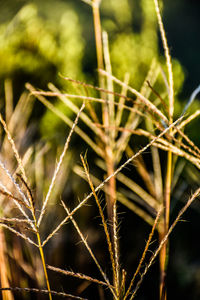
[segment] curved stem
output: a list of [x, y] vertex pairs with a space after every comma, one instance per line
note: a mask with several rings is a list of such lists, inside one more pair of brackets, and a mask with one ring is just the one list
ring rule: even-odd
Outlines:
[[50, 286], [49, 280], [47, 272], [46, 264], [45, 261], [43, 248], [41, 242], [41, 240], [39, 232], [37, 232], [37, 236], [39, 248], [41, 258], [44, 272], [46, 283], [49, 294], [49, 300], [52, 300], [52, 298]]

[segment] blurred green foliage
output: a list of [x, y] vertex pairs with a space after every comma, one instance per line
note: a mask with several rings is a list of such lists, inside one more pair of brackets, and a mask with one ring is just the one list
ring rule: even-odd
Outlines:
[[[60, 73], [69, 77], [88, 81], [88, 78], [95, 83], [95, 81], [91, 75], [96, 67], [96, 63], [91, 59], [91, 62], [87, 60], [88, 66], [84, 67], [86, 57], [95, 57], [95, 47], [93, 30], [92, 25], [92, 13], [91, 8], [81, 1], [55, 1], [49, 0], [44, 2], [38, 1], [26, 2], [20, 1], [22, 7], [14, 10], [13, 16], [4, 21], [0, 27], [0, 59], [1, 63], [0, 74], [0, 82], [9, 77], [18, 84], [16, 88], [20, 90], [24, 88], [24, 83], [28, 81], [34, 84], [39, 88], [46, 89], [48, 82], [52, 82], [62, 89], [69, 91], [69, 87], [64, 80], [60, 78], [58, 74]], [[139, 89], [144, 81], [150, 66], [153, 59], [159, 59], [164, 70], [165, 62], [159, 51], [159, 41], [157, 29], [157, 21], [153, 1], [145, 0], [137, 1], [103, 0], [101, 6], [102, 28], [108, 32], [113, 73], [122, 80], [126, 72], [130, 73], [130, 83], [134, 88]], [[62, 122], [51, 112], [47, 111], [43, 118], [41, 125], [42, 135], [48, 138], [54, 137], [60, 130], [63, 126]], [[182, 68], [178, 61], [173, 60], [175, 79], [175, 91], [178, 92], [182, 87], [184, 76]], [[158, 92], [162, 92], [163, 80], [160, 77], [156, 87]], [[70, 116], [70, 111], [61, 104], [58, 107]], [[84, 74], [84, 68], [90, 71], [90, 74]], [[91, 22], [87, 22], [88, 15], [90, 16]], [[9, 0], [10, 4], [14, 2]]]
[[[82, 66], [82, 60], [84, 52], [84, 42], [81, 31], [82, 31], [78, 16], [70, 3], [48, 1], [41, 3], [37, 2], [23, 5], [10, 21], [4, 22], [0, 27], [0, 59], [1, 63], [0, 76], [1, 83], [7, 78], [11, 78], [14, 83], [14, 88], [17, 81], [16, 92], [20, 93], [24, 89], [24, 85], [28, 80], [40, 88], [46, 89], [48, 82], [53, 82], [60, 88], [66, 86], [65, 81], [58, 76], [59, 73], [64, 74], [70, 77], [75, 78], [83, 79]], [[59, 128], [63, 127], [60, 120], [48, 110], [41, 123], [41, 134], [49, 138], [57, 132], [59, 132]], [[64, 112], [69, 113], [62, 104], [61, 108]], [[60, 135], [56, 134], [57, 138]]]
[[16, 76], [21, 78], [22, 85], [27, 79], [36, 83], [40, 87], [44, 87], [50, 80], [60, 85], [62, 84], [57, 73], [67, 74], [72, 77], [80, 76], [81, 72], [81, 62], [83, 54], [84, 43], [81, 34], [81, 29], [77, 15], [70, 5], [62, 3], [57, 3], [55, 12], [53, 9], [53, 3], [47, 1], [48, 5], [37, 5], [33, 3], [25, 5], [20, 9], [11, 21], [5, 23], [0, 26], [0, 58], [1, 62], [0, 77], [0, 81], [10, 76], [14, 81]]
[[[24, 5], [15, 15], [11, 21], [2, 24], [0, 28], [0, 57], [2, 64], [0, 75], [1, 80], [7, 77], [14, 77], [15, 74], [27, 74], [29, 78], [38, 78], [38, 85], [42, 85], [50, 81], [62, 84], [59, 79], [58, 72], [74, 78], [82, 78], [82, 61], [84, 58], [84, 42], [82, 36], [82, 29], [88, 33], [85, 42], [89, 42], [91, 38], [91, 28], [80, 28], [85, 24], [80, 24], [78, 15], [74, 7], [70, 5], [70, 1], [65, 2], [61, 1], [46, 1], [42, 4], [36, 1], [35, 3]], [[157, 27], [157, 22], [153, 2], [148, 0], [134, 1], [130, 4], [127, 0], [122, 1], [116, 0], [102, 1], [102, 20], [103, 28], [108, 32], [110, 39], [110, 44], [111, 56], [114, 74], [121, 78], [123, 78], [125, 72], [130, 72], [134, 87], [140, 88], [153, 58], [158, 58], [159, 54]], [[178, 87], [183, 83], [183, 76], [174, 76], [179, 80]], [[179, 75], [183, 75], [180, 67], [176, 62], [175, 73], [177, 67], [179, 71]], [[91, 50], [95, 53], [95, 48]]]

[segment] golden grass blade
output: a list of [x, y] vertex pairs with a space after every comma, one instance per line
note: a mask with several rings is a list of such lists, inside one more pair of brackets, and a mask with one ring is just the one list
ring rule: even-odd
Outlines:
[[40, 234], [38, 230], [38, 226], [37, 228], [37, 234], [38, 246], [40, 254], [42, 264], [44, 273], [44, 277], [45, 277], [46, 284], [48, 291], [49, 300], [52, 300], [52, 295], [50, 285], [49, 279], [47, 271], [45, 258], [43, 248], [41, 242]]
[[[14, 200], [15, 201], [20, 205], [22, 205], [29, 209], [30, 209], [30, 206], [25, 203], [20, 199], [16, 197], [9, 192], [5, 191], [5, 189], [1, 190], [3, 189], [0, 189], [0, 194], [4, 195], [5, 196], [10, 199]], [[0, 185], [2, 186], [1, 182]]]
[[[164, 49], [167, 67], [168, 72], [169, 94], [169, 124], [173, 123], [174, 103], [174, 89], [173, 74], [172, 67], [171, 58], [164, 28], [162, 20], [158, 3], [158, 0], [154, 0], [154, 3], [157, 17], [160, 31], [163, 45]], [[168, 231], [169, 225], [170, 212], [171, 190], [172, 178], [173, 174], [172, 161], [172, 153], [169, 149], [167, 157], [167, 165], [166, 180], [165, 187], [164, 204], [165, 208], [164, 217], [164, 235]], [[167, 247], [166, 243], [161, 252], [160, 257], [161, 257], [160, 262], [161, 277], [160, 284], [160, 299], [166, 300], [167, 295], [165, 287], [165, 274], [167, 266], [166, 259]], [[169, 132], [171, 134], [172, 130], [171, 128]]]
[[26, 189], [26, 194], [27, 192], [28, 197], [31, 207], [30, 206], [31, 211], [35, 214], [35, 202], [33, 197], [32, 192], [26, 181], [24, 179], [22, 175], [18, 173], [15, 175], [19, 178]]
[[37, 247], [38, 247], [38, 245], [28, 237], [25, 235], [19, 232], [12, 227], [9, 226], [9, 225], [2, 223], [0, 223], [0, 226], [5, 228], [12, 232], [18, 236], [25, 240], [29, 243]]
[[0, 221], [1, 223], [4, 222], [8, 223], [6, 222], [11, 223], [11, 222], [14, 223], [28, 223], [29, 224], [28, 220], [26, 219], [11, 218], [0, 217]]
[[115, 286], [117, 286], [117, 279], [116, 262], [114, 258], [114, 255], [112, 246], [112, 242], [110, 236], [109, 230], [105, 219], [103, 211], [101, 206], [93, 184], [90, 177], [88, 168], [86, 163], [82, 155], [81, 156], [81, 160], [86, 174], [87, 180], [93, 193], [96, 203], [98, 207], [102, 222], [106, 238], [108, 246], [108, 248], [112, 265], [112, 269], [115, 282]]
[[116, 289], [116, 293], [119, 297], [120, 289], [120, 271], [119, 254], [119, 244], [118, 231], [118, 227], [117, 210], [117, 202], [115, 198], [115, 202], [113, 208], [113, 236], [114, 252], [115, 256], [116, 272], [116, 285], [115, 283]]
[[166, 36], [162, 20], [158, 3], [158, 0], [154, 0], [154, 3], [157, 17], [160, 31], [163, 45], [165, 54], [166, 61], [168, 72], [169, 91], [169, 118], [171, 123], [173, 119], [174, 103], [174, 92], [173, 73], [172, 68], [171, 57], [169, 52], [169, 48], [167, 42]]
[[146, 80], [147, 84], [151, 90], [153, 94], [157, 97], [157, 102], [159, 99], [159, 103], [163, 105], [162, 106], [165, 112], [167, 113], [169, 110], [168, 105], [165, 103], [164, 98], [164, 97], [157, 92], [148, 80], [147, 81]]
[[119, 295], [122, 297], [123, 296], [125, 291], [126, 277], [127, 274], [125, 270], [123, 269], [122, 268], [122, 273], [121, 277], [122, 277], [120, 285], [122, 285], [120, 287], [120, 291]]
[[95, 284], [103, 285], [107, 286], [107, 283], [104, 282], [97, 279], [96, 279], [84, 274], [70, 271], [61, 269], [53, 266], [47, 265], [47, 268], [52, 271], [63, 274], [63, 275], [70, 276], [81, 279], [82, 280], [86, 280], [90, 282], [97, 283]]
[[[108, 184], [109, 194], [106, 198], [108, 218], [110, 222], [111, 226], [110, 225], [111, 238], [113, 241], [116, 269], [117, 283], [114, 278], [115, 284], [116, 294], [118, 298], [119, 286], [119, 278], [118, 257], [118, 249], [116, 241], [117, 232], [116, 231], [117, 224], [116, 207], [116, 182], [114, 177], [111, 177]], [[98, 69], [104, 69], [103, 54], [102, 34], [100, 14], [99, 7], [102, 0], [93, 0], [93, 15], [95, 36], [97, 57], [97, 63]], [[106, 129], [105, 135], [106, 139], [105, 146], [105, 159], [107, 170], [108, 176], [113, 174], [115, 167], [115, 163], [113, 154], [113, 150], [115, 133], [113, 135], [111, 131]], [[102, 107], [102, 115], [103, 125], [108, 126], [110, 125], [110, 121], [114, 122], [115, 113], [113, 103], [114, 99], [111, 98], [110, 106], [107, 102]], [[99, 84], [101, 88], [105, 88], [105, 79], [100, 72], [98, 72], [99, 78]], [[110, 68], [109, 54], [107, 50], [107, 55], [105, 55], [105, 63], [107, 63], [107, 68]], [[111, 84], [113, 80], [107, 78], [108, 86], [112, 88]], [[103, 93], [101, 93], [101, 98], [106, 99], [106, 95]]]
[[53, 186], [54, 188], [55, 183], [58, 173], [59, 172], [65, 155], [68, 149], [71, 138], [75, 128], [78, 122], [80, 115], [82, 111], [85, 107], [85, 104], [83, 103], [77, 115], [70, 132], [66, 140], [63, 151], [59, 159], [56, 169], [55, 169], [53, 177], [47, 193], [45, 200], [44, 200], [40, 215], [38, 221], [37, 225], [40, 226], [41, 222], [45, 212], [47, 205], [48, 202], [52, 192]]

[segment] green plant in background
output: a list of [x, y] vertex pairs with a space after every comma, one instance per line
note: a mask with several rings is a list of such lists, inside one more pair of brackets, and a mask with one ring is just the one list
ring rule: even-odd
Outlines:
[[[58, 73], [66, 74], [72, 78], [76, 78], [83, 79], [82, 65], [85, 53], [84, 42], [82, 36], [82, 30], [91, 32], [90, 25], [86, 24], [86, 28], [81, 28], [78, 16], [72, 5], [61, 1], [41, 3], [35, 0], [32, 4], [24, 5], [13, 18], [10, 22], [5, 23], [0, 26], [0, 58], [2, 63], [0, 73], [0, 77], [1, 81], [7, 78], [11, 78], [15, 82], [17, 82], [16, 89], [22, 90], [26, 82], [30, 77], [32, 83], [44, 88], [49, 81], [53, 81], [58, 87], [65, 87], [65, 82], [59, 78]], [[120, 79], [128, 71], [130, 74], [130, 82], [133, 83], [135, 88], [139, 88], [143, 81], [153, 58], [159, 57], [156, 29], [156, 18], [153, 12], [153, 6], [151, 2], [143, 1], [138, 5], [136, 1], [130, 6], [127, 1], [106, 1], [102, 3], [103, 18], [102, 22], [111, 37], [110, 48], [112, 66], [114, 74]], [[54, 117], [48, 110], [41, 126], [42, 135], [47, 138], [56, 136], [56, 133], [62, 126], [58, 119]], [[177, 92], [181, 86], [183, 81], [183, 73], [178, 62], [174, 60], [175, 84]], [[68, 116], [71, 112], [62, 105], [61, 110], [65, 111]], [[86, 38], [86, 43], [91, 45], [91, 39], [88, 34]], [[133, 31], [134, 22], [137, 29]], [[53, 12], [49, 7], [54, 7]], [[157, 90], [160, 91], [161, 84]], [[141, 18], [136, 17], [141, 14]]]
[[[15, 89], [19, 94], [24, 89], [24, 85], [29, 79], [38, 86], [45, 88], [48, 82], [53, 80], [59, 87], [62, 87], [64, 82], [59, 79], [58, 73], [69, 74], [74, 78], [83, 78], [82, 67], [82, 59], [84, 51], [84, 43], [81, 32], [81, 28], [78, 17], [76, 13], [70, 4], [61, 1], [55, 2], [47, 1], [47, 3], [37, 3], [27, 4], [23, 6], [9, 23], [5, 23], [0, 26], [0, 57], [1, 63], [0, 78], [1, 82], [7, 78], [11, 78], [14, 83], [17, 82]], [[53, 117], [48, 111], [41, 126], [42, 136], [47, 137], [55, 136], [55, 132], [59, 130], [61, 126], [59, 120]], [[55, 6], [54, 13], [49, 9], [50, 5]], [[62, 106], [61, 109], [67, 114], [71, 113]]]
[[58, 84], [59, 80], [58, 73], [69, 73], [71, 77], [81, 76], [81, 64], [83, 53], [84, 45], [81, 33], [81, 29], [77, 15], [70, 5], [60, 2], [56, 3], [56, 8], [52, 14], [48, 7], [53, 3], [48, 2], [45, 4], [28, 4], [23, 6], [9, 23], [5, 23], [0, 26], [0, 58], [2, 63], [0, 73], [0, 80], [9, 77], [15, 79], [18, 75], [18, 82], [21, 78], [21, 86], [25, 83], [28, 78], [35, 78], [36, 82], [45, 86], [51, 78], [55, 78]]
[[[148, 72], [150, 66], [153, 59], [159, 59], [159, 52], [157, 30], [157, 23], [156, 16], [154, 12], [154, 6], [152, 2], [147, 0], [140, 1], [140, 5], [135, 0], [131, 5], [126, 1], [102, 1], [101, 5], [102, 17], [102, 25], [104, 30], [108, 31], [110, 39], [109, 40], [109, 48], [112, 71], [117, 77], [122, 80], [125, 73], [129, 73], [130, 78], [129, 81], [136, 89], [139, 89], [143, 83]], [[62, 126], [57, 118], [53, 117], [52, 113], [47, 111], [41, 124], [41, 131], [44, 136], [48, 138], [55, 137], [58, 127], [60, 132]], [[177, 60], [173, 60], [173, 68], [175, 76], [174, 82], [176, 93], [181, 89], [183, 83], [184, 77], [183, 71], [180, 64]], [[159, 93], [166, 93], [162, 83], [163, 80], [161, 75], [159, 75], [156, 88]], [[80, 74], [71, 76], [71, 72], [66, 69], [66, 71], [59, 70], [62, 74], [66, 74], [68, 77], [81, 79], [81, 68], [80, 70]], [[58, 104], [57, 108], [61, 105], [60, 109], [67, 115], [70, 116], [70, 111], [66, 109], [66, 107], [60, 104]], [[74, 48], [72, 49], [80, 48], [79, 44], [80, 42], [78, 35], [77, 38], [78, 43], [73, 43]], [[91, 32], [90, 24], [86, 24], [85, 32]], [[91, 37], [86, 36], [86, 42], [92, 46], [91, 41]], [[163, 59], [162, 60], [161, 68], [166, 69]], [[83, 51], [82, 59], [84, 60], [84, 48]], [[68, 84], [68, 91], [71, 88]], [[92, 50], [90, 50], [90, 55], [92, 54]], [[69, 26], [73, 26], [71, 22]], [[136, 28], [134, 31], [134, 23]]]
[[[117, 77], [122, 80], [123, 76], [126, 72], [130, 72], [130, 83], [133, 84], [136, 89], [140, 88], [148, 71], [153, 59], [160, 59], [157, 30], [157, 22], [153, 1], [143, 0], [139, 2], [135, 1], [130, 2], [126, 1], [110, 1], [102, 1], [102, 15], [103, 13], [102, 24], [103, 28], [109, 33], [110, 41], [110, 53], [113, 72]], [[175, 80], [175, 89], [177, 93], [183, 84], [184, 77], [182, 69], [178, 61], [174, 60], [173, 70], [177, 76], [174, 76]], [[112, 22], [112, 27], [109, 23], [108, 18], [103, 15], [109, 14], [109, 18], [115, 19]], [[160, 61], [162, 62], [161, 66], [165, 69], [163, 59]], [[162, 87], [161, 81], [158, 83], [160, 84], [159, 91]]]

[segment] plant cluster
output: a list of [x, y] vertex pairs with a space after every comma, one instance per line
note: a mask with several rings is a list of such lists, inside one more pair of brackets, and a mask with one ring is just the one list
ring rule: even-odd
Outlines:
[[[122, 72], [112, 71], [112, 58], [115, 62], [115, 51], [119, 51], [120, 47], [115, 48], [115, 42], [110, 52], [108, 34], [102, 30], [100, 14], [101, 0], [83, 0], [91, 7], [93, 15], [98, 69], [98, 86], [60, 75], [61, 79], [74, 87], [64, 92], [50, 82], [48, 91], [39, 90], [30, 84], [25, 84], [29, 93], [23, 94], [14, 110], [10, 80], [5, 82], [6, 99], [5, 112], [5, 121], [0, 115], [0, 121], [3, 126], [0, 162], [1, 171], [0, 188], [2, 206], [0, 220], [1, 229], [0, 236], [1, 240], [0, 257], [2, 265], [1, 272], [1, 287], [3, 299], [13, 300], [13, 292], [33, 292], [47, 294], [50, 300], [55, 296], [73, 299], [85, 299], [81, 293], [74, 295], [61, 291], [51, 289], [50, 271], [98, 285], [98, 291], [93, 299], [134, 299], [147, 273], [157, 257], [159, 257], [160, 275], [159, 300], [167, 300], [166, 278], [169, 248], [169, 236], [186, 210], [200, 194], [199, 186], [192, 194], [171, 223], [170, 219], [171, 201], [173, 193], [176, 189], [180, 175], [186, 164], [197, 170], [200, 168], [200, 150], [184, 131], [186, 126], [199, 116], [199, 110], [189, 114], [188, 110], [200, 90], [199, 86], [193, 93], [177, 119], [174, 115], [175, 103], [175, 91], [173, 67], [159, 6], [157, 0], [144, 7], [149, 11], [148, 16], [152, 16], [154, 6], [164, 51], [167, 73], [154, 55], [141, 55], [140, 63], [135, 63], [129, 55], [122, 55], [120, 60], [127, 59], [131, 65], [130, 73], [124, 73], [124, 79], [119, 79]], [[99, 272], [99, 276], [95, 277], [50, 265], [45, 257], [45, 248], [69, 221], [73, 226]], [[127, 274], [126, 267], [122, 267], [123, 257], [120, 257], [120, 232], [118, 216], [118, 203], [122, 203], [150, 225], [151, 229], [137, 267], [133, 274]], [[37, 99], [70, 128], [62, 152], [58, 148], [57, 160], [54, 167], [50, 145], [29, 145], [29, 136], [31, 129], [28, 121], [35, 98]], [[91, 191], [71, 209], [71, 203], [59, 198], [66, 183], [66, 171], [70, 165], [70, 141], [74, 132], [83, 140], [91, 152], [95, 153], [93, 161], [88, 160], [86, 155], [80, 154], [81, 164], [72, 164], [73, 172], [86, 181]], [[111, 269], [106, 272], [76, 219], [76, 214], [91, 200], [96, 204], [105, 238]], [[7, 229], [26, 242], [18, 247], [14, 259], [27, 246], [31, 262], [29, 265], [20, 255], [22, 269], [29, 275], [33, 273], [38, 286], [46, 284], [46, 289], [9, 285], [9, 267], [7, 269], [5, 236], [3, 229]], [[131, 76], [136, 76], [144, 58], [148, 58], [144, 63], [148, 65], [152, 61], [148, 72], [140, 90], [133, 88]], [[156, 230], [158, 234], [158, 243], [151, 256], [147, 256]], [[144, 21], [143, 36], [155, 37], [155, 32], [148, 32], [148, 25]], [[54, 219], [58, 210], [62, 209], [63, 218], [55, 224]], [[98, 168], [105, 179], [100, 178], [94, 169], [90, 170], [92, 164]], [[37, 261], [31, 254], [34, 246], [38, 250]], [[127, 167], [133, 172], [137, 172], [137, 176], [128, 176], [126, 171]], [[126, 12], [128, 21], [128, 3], [124, 1], [122, 7]], [[139, 51], [132, 43], [138, 36], [129, 37], [134, 51]], [[52, 97], [58, 99], [62, 105], [51, 101]], [[105, 203], [101, 198], [100, 191], [104, 191]], [[70, 92], [78, 88], [82, 91], [75, 94]], [[69, 112], [64, 114], [63, 107]], [[53, 204], [55, 208], [53, 213], [51, 208]], [[137, 179], [139, 174], [141, 185]], [[145, 0], [141, 3], [151, 3]], [[137, 68], [131, 71], [135, 64]], [[150, 38], [155, 47], [156, 43]], [[143, 51], [147, 51], [145, 44]], [[73, 122], [72, 115], [76, 115]], [[138, 43], [139, 48], [144, 47]], [[62, 205], [61, 209], [58, 202]]]

